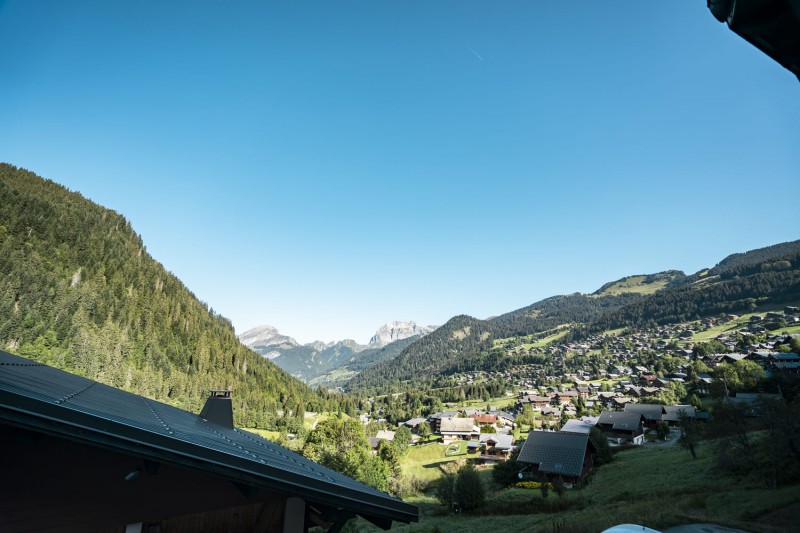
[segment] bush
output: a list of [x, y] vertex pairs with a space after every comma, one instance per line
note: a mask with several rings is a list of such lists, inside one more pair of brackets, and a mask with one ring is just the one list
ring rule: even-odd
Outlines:
[[535, 490], [539, 490], [541, 487], [541, 483], [537, 481], [523, 481], [515, 483], [514, 487], [518, 488]]
[[518, 481], [518, 474], [523, 467], [517, 461], [518, 451], [515, 451], [508, 460], [497, 464], [492, 470], [492, 478], [495, 483], [501, 486], [508, 486], [513, 484]]
[[436, 490], [436, 498], [441, 504], [447, 507], [452, 507], [453, 503], [455, 503], [455, 483], [456, 477], [455, 475], [447, 474], [440, 478]]
[[486, 499], [486, 492], [481, 479], [477, 471], [471, 465], [462, 469], [456, 478], [454, 486], [456, 502], [461, 510], [470, 510], [478, 508], [482, 506]]

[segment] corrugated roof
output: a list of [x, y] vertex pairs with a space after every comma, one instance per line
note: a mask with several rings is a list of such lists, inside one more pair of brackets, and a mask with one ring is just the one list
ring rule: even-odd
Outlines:
[[589, 439], [587, 434], [541, 431], [531, 431], [528, 436], [521, 450], [517, 460], [524, 463], [539, 465], [539, 471], [544, 473], [561, 474], [569, 476], [580, 477]]
[[241, 482], [263, 487], [289, 495], [298, 495], [310, 501], [346, 509], [358, 514], [405, 522], [416, 521], [419, 515], [416, 507], [316, 463], [247, 431], [226, 428], [207, 422], [195, 414], [38, 363], [0, 351], [0, 419], [21, 426], [162, 461], [207, 471]]
[[684, 416], [691, 418], [695, 418], [696, 414], [696, 410], [694, 406], [690, 405], [672, 405], [664, 407], [665, 411], [664, 420], [678, 422]]
[[590, 432], [591, 428], [595, 426], [595, 423], [574, 419], [569, 419], [562, 427], [560, 431], [570, 433], [587, 434]]
[[641, 404], [629, 403], [625, 405], [624, 411], [638, 413], [642, 414], [646, 420], [661, 420], [664, 410], [662, 405], [656, 404]]
[[632, 431], [637, 429], [641, 426], [642, 413], [629, 411], [625, 412], [615, 411], [603, 411], [600, 416], [598, 423], [604, 425], [611, 425], [614, 430]]

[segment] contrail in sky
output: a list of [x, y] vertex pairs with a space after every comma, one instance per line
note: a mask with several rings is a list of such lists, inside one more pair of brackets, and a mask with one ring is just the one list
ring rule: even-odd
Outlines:
[[482, 62], [484, 61], [480, 54], [477, 53], [472, 47], [465, 43], [464, 43], [467, 48]]

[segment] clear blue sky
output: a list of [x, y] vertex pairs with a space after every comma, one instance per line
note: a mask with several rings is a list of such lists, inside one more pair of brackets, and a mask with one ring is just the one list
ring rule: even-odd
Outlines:
[[691, 273], [738, 252], [800, 237], [796, 213], [800, 189], [800, 84], [794, 76], [712, 18], [704, 0], [677, 2], [472, 2], [468, 1], [78, 2], [10, 0], [0, 4], [0, 159], [36, 172], [128, 217], [154, 257], [218, 312], [232, 320], [238, 332], [267, 323], [303, 341], [351, 338], [364, 343], [380, 324], [397, 319], [437, 325], [462, 312], [481, 318], [507, 312], [556, 294], [594, 291], [606, 282], [628, 275], [676, 268]]

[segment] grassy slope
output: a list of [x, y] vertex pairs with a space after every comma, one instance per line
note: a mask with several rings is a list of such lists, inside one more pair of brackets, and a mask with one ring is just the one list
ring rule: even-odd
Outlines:
[[616, 295], [626, 293], [653, 294], [668, 284], [670, 280], [666, 278], [661, 280], [648, 283], [643, 283], [648, 277], [643, 275], [629, 277], [619, 281], [605, 288], [602, 295]]
[[[421, 522], [408, 526], [396, 526], [393, 530], [400, 530], [463, 532], [484, 531], [500, 528], [506, 531], [583, 532], [596, 532], [618, 523], [637, 523], [660, 529], [679, 524], [699, 522], [713, 522], [754, 532], [772, 533], [790, 531], [794, 513], [786, 511], [800, 506], [800, 492], [796, 485], [775, 490], [765, 489], [760, 481], [722, 476], [711, 468], [711, 451], [701, 447], [699, 458], [694, 462], [686, 450], [676, 446], [647, 446], [618, 454], [614, 463], [597, 469], [590, 483], [583, 488], [566, 492], [563, 502], [558, 502], [558, 496], [551, 494], [548, 503], [573, 506], [565, 511], [552, 513], [540, 512], [509, 514], [507, 509], [519, 509], [540, 503], [541, 493], [531, 490], [490, 488], [488, 509], [504, 506], [505, 513], [491, 516], [451, 515], [446, 513], [433, 497], [433, 492], [407, 500], [420, 506]], [[354, 524], [356, 531], [377, 531], [363, 521]], [[444, 458], [433, 456], [428, 459], [433, 466]], [[437, 466], [425, 469], [438, 474]], [[488, 470], [483, 477], [490, 487]]]

